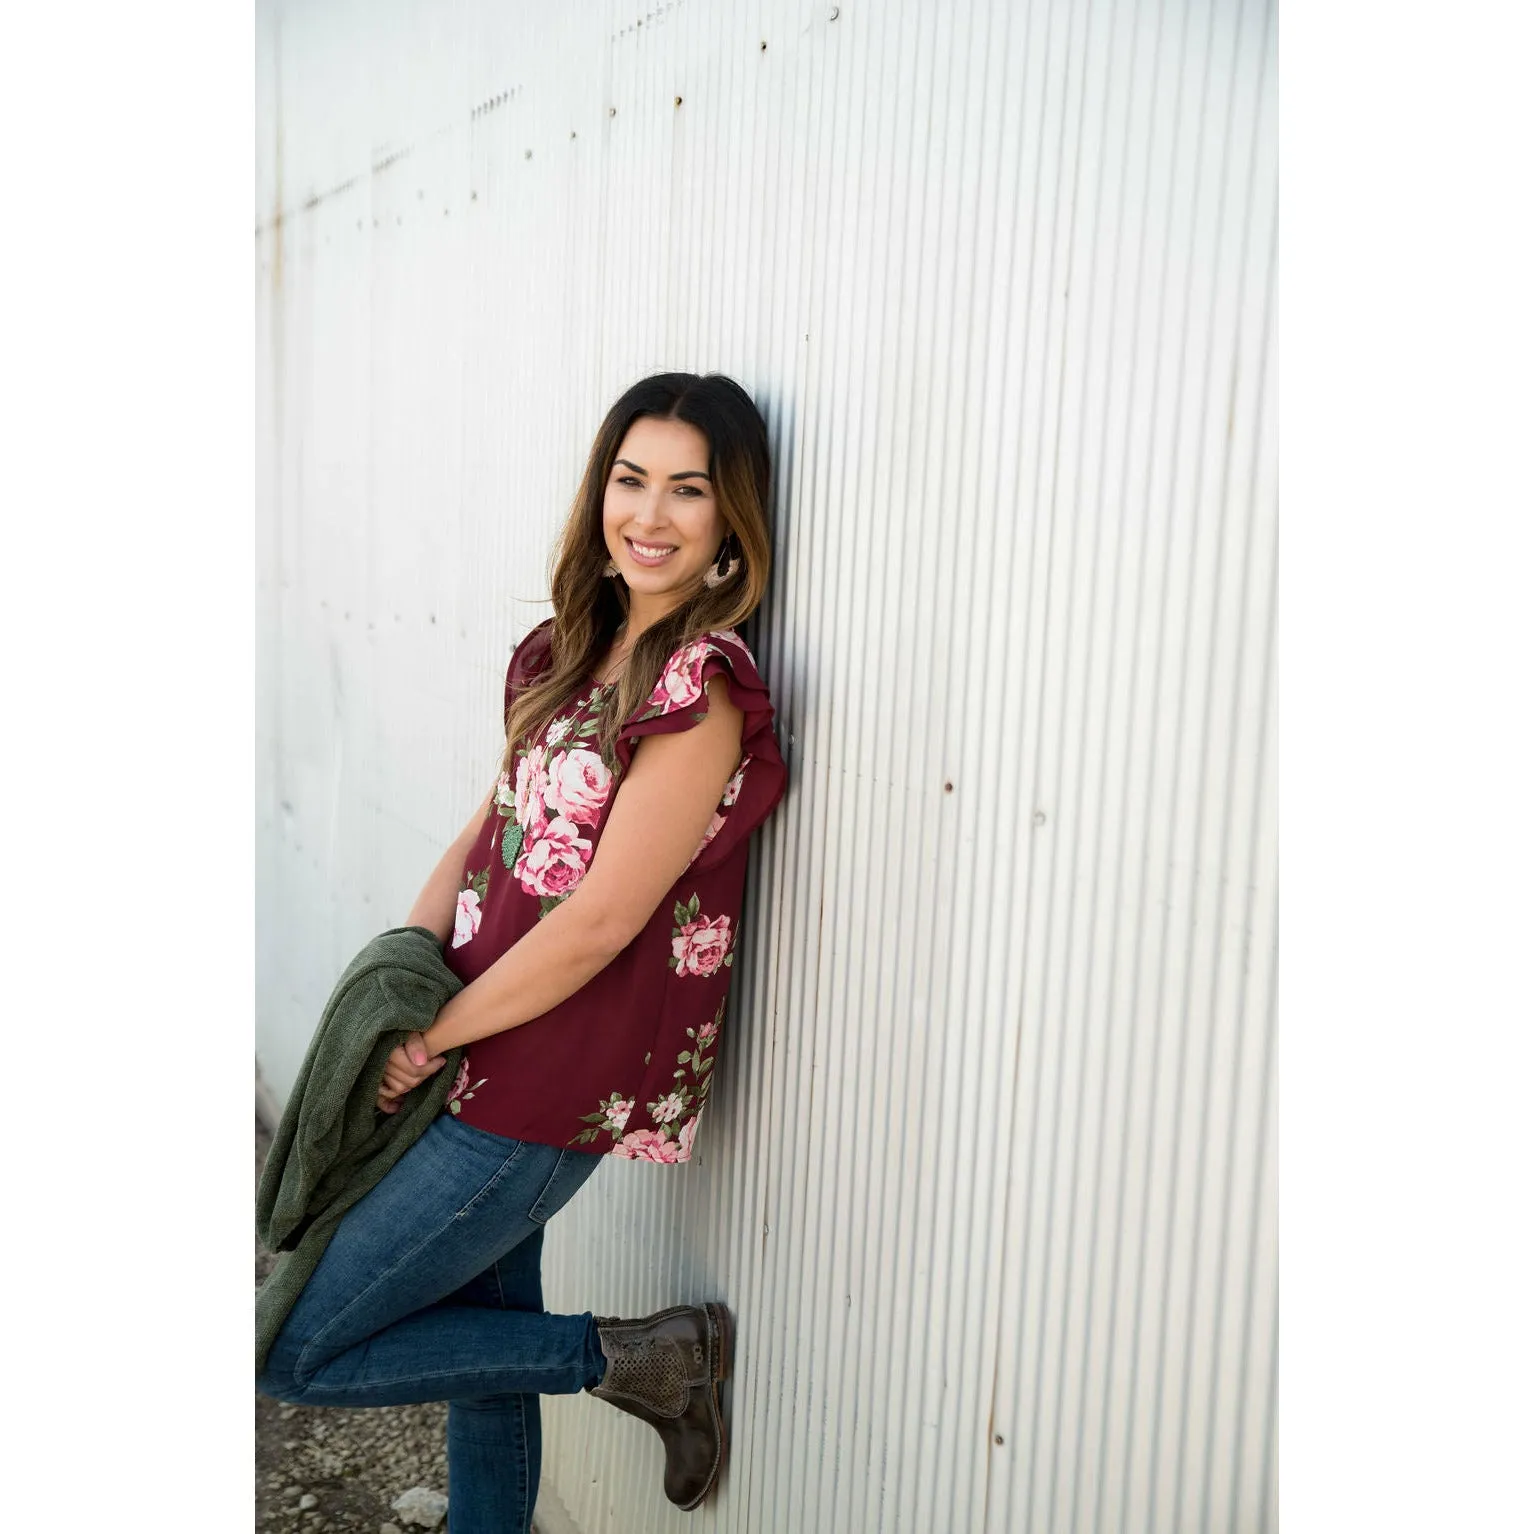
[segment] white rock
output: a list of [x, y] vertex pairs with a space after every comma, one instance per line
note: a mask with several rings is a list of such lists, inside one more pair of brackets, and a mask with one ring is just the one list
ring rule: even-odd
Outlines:
[[438, 1527], [446, 1516], [448, 1501], [447, 1497], [436, 1491], [423, 1487], [415, 1487], [403, 1493], [391, 1503], [392, 1509], [400, 1514], [402, 1523], [419, 1525], [429, 1529]]
[[386, 1522], [380, 1526], [379, 1534], [402, 1534], [402, 1530], [396, 1525], [391, 1522]]
[[300, 1499], [298, 1506], [300, 1511], [303, 1511], [317, 1507], [319, 1498], [314, 1494], [310, 1493], [305, 1493]]

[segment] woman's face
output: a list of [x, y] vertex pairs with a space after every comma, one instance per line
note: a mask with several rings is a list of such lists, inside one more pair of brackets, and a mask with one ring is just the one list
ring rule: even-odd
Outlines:
[[707, 474], [709, 456], [707, 439], [699, 429], [682, 421], [640, 417], [632, 424], [621, 443], [604, 491], [603, 528], [607, 549], [633, 596], [660, 612], [669, 611], [690, 595], [716, 558], [727, 529]]

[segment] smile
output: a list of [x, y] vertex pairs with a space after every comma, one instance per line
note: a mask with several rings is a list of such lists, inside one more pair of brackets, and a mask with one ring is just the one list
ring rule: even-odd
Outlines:
[[629, 538], [625, 538], [625, 542], [636, 563], [646, 566], [660, 565], [676, 551], [676, 546], [640, 544]]

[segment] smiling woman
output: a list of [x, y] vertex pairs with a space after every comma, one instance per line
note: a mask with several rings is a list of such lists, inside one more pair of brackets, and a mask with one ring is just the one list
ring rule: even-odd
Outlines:
[[529, 1528], [540, 1469], [539, 1394], [586, 1391], [655, 1426], [665, 1447], [664, 1493], [677, 1507], [696, 1508], [716, 1483], [726, 1444], [717, 1387], [730, 1368], [732, 1324], [723, 1304], [681, 1305], [635, 1321], [543, 1311], [539, 1262], [543, 1227], [606, 1157], [674, 1164], [690, 1160], [713, 1078], [738, 937], [749, 837], [781, 798], [786, 780], [767, 689], [737, 628], [761, 602], [770, 563], [766, 427], [749, 396], [728, 378], [676, 373], [647, 378], [621, 396], [600, 427], [559, 543], [551, 581], [554, 613], [516, 645], [505, 683], [505, 748], [497, 781], [428, 879], [407, 920], [438, 943], [453, 993], [423, 1030], [403, 1038], [367, 1091], [387, 1126], [413, 1091], [461, 1052], [442, 1111], [343, 1218], [259, 1367], [258, 1388], [285, 1401], [352, 1407], [448, 1399], [450, 1500], [455, 1534]]

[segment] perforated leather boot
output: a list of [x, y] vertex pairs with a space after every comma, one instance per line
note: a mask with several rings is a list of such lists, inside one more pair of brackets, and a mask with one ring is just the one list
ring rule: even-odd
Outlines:
[[685, 1511], [700, 1506], [714, 1484], [725, 1455], [726, 1439], [717, 1386], [728, 1375], [731, 1347], [731, 1323], [728, 1311], [720, 1304], [673, 1307], [641, 1320], [595, 1317], [602, 1350], [609, 1363], [606, 1374], [589, 1392], [655, 1427], [665, 1447], [664, 1489], [669, 1500]]

